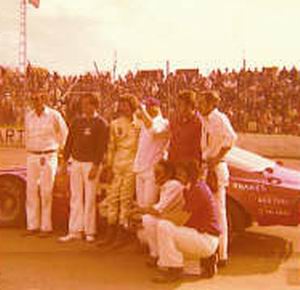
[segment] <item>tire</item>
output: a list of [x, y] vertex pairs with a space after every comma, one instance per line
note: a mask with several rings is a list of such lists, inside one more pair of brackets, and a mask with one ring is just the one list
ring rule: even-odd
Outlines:
[[8, 227], [23, 226], [25, 223], [25, 182], [17, 177], [11, 176], [1, 176], [0, 179], [0, 227]]
[[227, 203], [227, 213], [228, 233], [228, 237], [229, 245], [231, 245], [236, 235], [245, 231], [247, 222], [246, 221], [246, 215], [236, 202], [228, 198]]

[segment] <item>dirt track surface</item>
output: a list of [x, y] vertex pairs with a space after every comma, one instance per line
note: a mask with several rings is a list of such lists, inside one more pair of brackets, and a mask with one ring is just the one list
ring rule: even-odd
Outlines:
[[208, 290], [257, 289], [279, 290], [292, 289], [297, 289], [299, 281], [295, 271], [300, 271], [300, 253], [299, 248], [289, 257], [286, 250], [289, 244], [286, 237], [299, 244], [299, 228], [290, 229], [279, 228], [263, 229], [263, 233], [259, 233], [255, 229], [236, 238], [232, 248], [230, 264], [211, 280], [202, 280], [194, 281], [187, 279], [181, 282], [167, 285], [157, 285], [151, 282], [150, 278], [154, 274], [154, 270], [145, 267], [145, 256], [136, 252], [136, 245], [132, 244], [113, 252], [103, 252], [94, 245], [87, 244], [82, 241], [75, 242], [68, 244], [59, 244], [56, 236], [49, 239], [41, 239], [37, 237], [21, 237], [22, 231], [15, 229], [0, 229], [1, 240], [0, 245], [0, 257], [1, 261], [0, 268], [0, 290], [96, 290], [103, 289], [107, 290], [114, 289], [134, 290], [171, 289], [181, 290], [202, 289]]
[[[253, 290], [258, 289], [273, 290], [300, 289], [300, 228], [276, 227], [266, 228], [254, 227], [243, 235], [236, 237], [232, 246], [230, 264], [211, 280], [203, 280], [193, 281], [188, 279], [178, 283], [166, 285], [156, 285], [150, 281], [154, 271], [145, 266], [145, 256], [136, 252], [136, 245], [131, 244], [120, 250], [111, 252], [103, 252], [95, 246], [81, 241], [68, 244], [61, 244], [57, 242], [58, 233], [49, 239], [41, 239], [37, 237], [22, 237], [22, 229], [0, 229], [0, 290], [116, 290], [150, 290], [161, 289], [192, 290], [196, 289], [211, 290], [226, 290], [239, 289]], [[16, 150], [0, 149], [0, 166], [16, 166], [25, 164], [25, 151]], [[299, 168], [298, 161], [288, 161], [288, 167]], [[293, 243], [293, 252], [289, 254], [289, 240]]]

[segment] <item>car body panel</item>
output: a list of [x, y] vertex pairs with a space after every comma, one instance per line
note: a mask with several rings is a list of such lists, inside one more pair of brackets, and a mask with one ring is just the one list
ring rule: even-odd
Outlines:
[[286, 168], [273, 161], [248, 151], [236, 147], [227, 155], [227, 161], [229, 165], [230, 173], [230, 182], [228, 190], [228, 195], [240, 205], [247, 214], [251, 216], [251, 219], [261, 225], [296, 225], [300, 223], [300, 214], [299, 210], [300, 200], [300, 172], [295, 170]]
[[[229, 201], [234, 201], [239, 208], [247, 217], [261, 225], [283, 225], [292, 226], [300, 224], [300, 172], [295, 170], [289, 169], [276, 163], [276, 162], [240, 148], [234, 147], [227, 155], [226, 160], [229, 164], [230, 176], [230, 181], [227, 193]], [[67, 218], [69, 211], [69, 198], [70, 194], [68, 184], [69, 180], [64, 177], [58, 170], [54, 191], [53, 206], [53, 224], [67, 226]], [[22, 167], [14, 168], [0, 170], [0, 178], [4, 176], [14, 176], [26, 182], [26, 168]]]

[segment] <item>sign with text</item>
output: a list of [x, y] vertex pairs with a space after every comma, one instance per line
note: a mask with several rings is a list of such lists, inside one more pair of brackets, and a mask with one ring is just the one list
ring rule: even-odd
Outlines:
[[25, 133], [24, 128], [4, 127], [0, 127], [0, 147], [24, 147], [25, 145]]

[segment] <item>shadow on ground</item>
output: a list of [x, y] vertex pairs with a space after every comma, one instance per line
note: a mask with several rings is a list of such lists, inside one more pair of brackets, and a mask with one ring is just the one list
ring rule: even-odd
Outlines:
[[[120, 289], [125, 290], [134, 290], [177, 289], [181, 283], [174, 283], [166, 285], [157, 285], [151, 282], [151, 278], [156, 271], [145, 266], [146, 254], [137, 253], [137, 244], [135, 240], [121, 249], [110, 251], [104, 251], [93, 245], [80, 241], [69, 244], [59, 244], [56, 237], [44, 240], [34, 237], [25, 239], [20, 236], [20, 231], [15, 229], [10, 230], [1, 230], [0, 253], [1, 258], [0, 273], [0, 289], [7, 290], [79, 290], [83, 289], [90, 290], [97, 290], [101, 289], [110, 290]], [[229, 265], [218, 273], [216, 277], [220, 284], [223, 280], [218, 279], [232, 276], [239, 277], [272, 273], [277, 271], [280, 266], [292, 254], [289, 241], [275, 236], [258, 233], [247, 232], [236, 237], [232, 245]], [[289, 269], [288, 284], [297, 283], [295, 276], [296, 269]], [[198, 281], [203, 286], [211, 285], [212, 281]], [[205, 288], [209, 290], [218, 288]], [[188, 279], [181, 282], [189, 282]]]
[[231, 246], [230, 255], [230, 262], [227, 267], [220, 271], [220, 275], [228, 275], [232, 276], [237, 275], [247, 275], [272, 273], [278, 270], [279, 266], [290, 257], [293, 251], [292, 243], [288, 240], [278, 237], [260, 233], [246, 232], [237, 236], [236, 236]]

